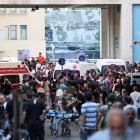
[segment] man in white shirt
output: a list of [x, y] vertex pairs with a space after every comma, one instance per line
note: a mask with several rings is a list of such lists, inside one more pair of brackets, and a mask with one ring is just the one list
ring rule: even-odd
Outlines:
[[134, 103], [134, 105], [138, 108], [138, 112], [137, 110], [138, 114], [138, 119], [140, 119], [140, 92], [138, 92], [138, 90], [136, 86], [133, 88], [133, 91], [130, 95], [130, 96], [132, 99]]
[[61, 106], [63, 95], [64, 95], [63, 91], [59, 86], [59, 84], [57, 84], [56, 96], [56, 100], [57, 104], [60, 108], [61, 110]]
[[35, 77], [36, 70], [34, 69], [36, 68], [32, 68], [31, 73], [29, 73], [33, 76], [31, 77]]
[[56, 97], [61, 98], [63, 97], [63, 93], [62, 89], [58, 88], [60, 89], [57, 89], [56, 93]]
[[37, 70], [41, 68], [41, 64], [37, 61], [36, 67], [36, 71], [39, 71]]

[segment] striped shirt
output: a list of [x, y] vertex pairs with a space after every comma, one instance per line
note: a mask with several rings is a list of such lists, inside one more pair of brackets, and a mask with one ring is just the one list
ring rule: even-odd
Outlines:
[[96, 103], [91, 102], [87, 102], [83, 104], [81, 108], [81, 112], [83, 116], [84, 115], [85, 116], [85, 120], [84, 127], [87, 129], [94, 129], [96, 126], [96, 120], [98, 111], [98, 107]]

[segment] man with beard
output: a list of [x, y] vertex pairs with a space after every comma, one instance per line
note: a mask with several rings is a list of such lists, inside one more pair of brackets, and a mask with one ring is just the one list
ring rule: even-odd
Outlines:
[[88, 139], [91, 140], [131, 140], [133, 139], [132, 135], [129, 131], [126, 126], [126, 122], [125, 120], [126, 118], [122, 110], [116, 109], [112, 109], [108, 112], [107, 117], [107, 122], [108, 128], [105, 129], [105, 130], [97, 132], [97, 133], [90, 138]]
[[130, 104], [130, 105], [125, 106], [124, 108], [124, 112], [126, 116], [128, 123], [128, 127], [131, 132], [133, 135], [133, 140], [139, 140], [140, 134], [139, 133], [140, 125], [140, 121], [136, 119], [137, 113], [137, 108], [135, 106]]

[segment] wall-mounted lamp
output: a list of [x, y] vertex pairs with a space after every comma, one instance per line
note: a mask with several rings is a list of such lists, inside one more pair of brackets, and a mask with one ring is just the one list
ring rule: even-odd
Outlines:
[[35, 8], [34, 7], [30, 10], [33, 12], [35, 12]]
[[37, 4], [35, 7], [35, 10], [39, 10], [39, 8]]
[[36, 6], [32, 7], [31, 11], [34, 12], [37, 10], [39, 10], [39, 8], [37, 4]]

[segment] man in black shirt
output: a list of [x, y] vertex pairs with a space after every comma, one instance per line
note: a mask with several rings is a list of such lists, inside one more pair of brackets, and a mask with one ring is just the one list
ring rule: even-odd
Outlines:
[[117, 82], [115, 86], [114, 84], [114, 91], [116, 91], [121, 92], [124, 87], [124, 85], [122, 83], [121, 79], [117, 79]]
[[45, 109], [45, 105], [39, 100], [39, 95], [40, 97], [39, 93], [35, 93], [32, 101], [28, 102], [26, 109], [24, 112], [24, 118], [27, 117], [27, 122], [28, 128], [30, 139], [31, 140], [44, 140], [44, 121], [43, 110]]
[[7, 102], [6, 109], [6, 114], [7, 118], [10, 122], [11, 124], [13, 122], [14, 108], [14, 101], [15, 100], [11, 99]]

